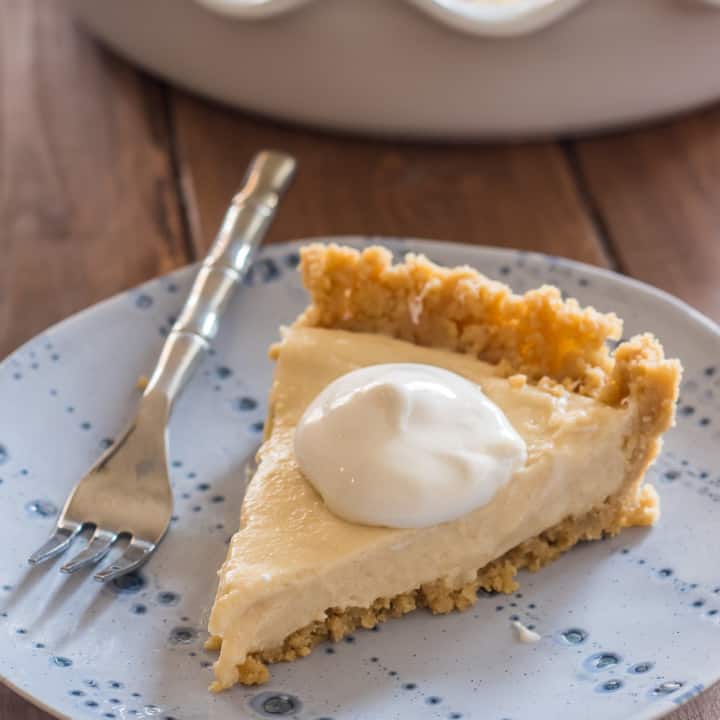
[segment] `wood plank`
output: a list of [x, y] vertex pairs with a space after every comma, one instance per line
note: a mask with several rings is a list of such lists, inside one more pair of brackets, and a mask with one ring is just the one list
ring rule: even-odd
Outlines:
[[186, 262], [187, 255], [180, 224], [167, 141], [163, 89], [105, 52], [74, 26], [62, 4], [40, 0], [2, 0], [0, 7], [0, 232], [4, 258], [0, 268], [0, 357], [53, 322], [114, 293]]
[[579, 168], [601, 219], [608, 231], [622, 269], [628, 273], [677, 295], [716, 320], [720, 320], [720, 285], [716, 276], [720, 263], [720, 106], [637, 131], [578, 141], [574, 146]]
[[720, 684], [716, 684], [708, 690], [677, 710], [667, 716], [666, 720], [717, 720], [720, 716]]
[[8, 688], [0, 684], [0, 720], [51, 720], [52, 716], [34, 706], [13, 692]]
[[243, 171], [252, 154], [263, 147], [279, 147], [292, 153], [299, 159], [300, 173], [268, 236], [269, 242], [329, 234], [399, 235], [441, 239], [451, 241], [515, 247], [562, 255], [605, 266], [608, 259], [584, 208], [561, 148], [553, 143], [508, 146], [403, 144], [349, 138], [298, 129], [252, 118], [175, 91], [173, 101], [178, 155], [189, 194], [188, 202], [193, 210], [193, 237], [197, 253], [201, 254], [211, 241], [228, 202], [241, 182]]

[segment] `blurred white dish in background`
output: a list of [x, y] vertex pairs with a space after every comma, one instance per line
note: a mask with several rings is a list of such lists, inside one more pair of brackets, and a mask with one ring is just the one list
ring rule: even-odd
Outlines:
[[365, 133], [420, 137], [492, 138], [580, 132], [617, 126], [698, 106], [720, 97], [720, 75], [709, 70], [720, 66], [720, 14], [716, 0], [385, 0], [155, 0], [151, 4], [140, 0], [70, 0], [79, 19], [107, 44], [154, 72], [201, 94], [245, 109], [301, 123]]

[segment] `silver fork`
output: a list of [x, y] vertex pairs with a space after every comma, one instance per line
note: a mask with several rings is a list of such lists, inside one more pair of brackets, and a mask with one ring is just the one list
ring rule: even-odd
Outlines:
[[282, 153], [264, 150], [253, 159], [242, 187], [231, 203], [215, 241], [202, 264], [183, 309], [167, 338], [133, 420], [118, 439], [77, 484], [68, 497], [51, 536], [29, 559], [29, 564], [36, 565], [59, 555], [69, 548], [73, 540], [84, 528], [93, 527], [93, 532], [87, 545], [60, 569], [70, 573], [103, 560], [119, 537], [129, 537], [129, 543], [121, 557], [93, 576], [99, 581], [107, 581], [134, 570], [147, 560], [165, 535], [172, 514], [172, 496], [167, 467], [167, 427], [172, 405], [217, 333], [218, 324], [231, 296], [246, 274], [254, 254], [272, 220], [281, 197], [293, 177], [296, 165], [294, 158]]

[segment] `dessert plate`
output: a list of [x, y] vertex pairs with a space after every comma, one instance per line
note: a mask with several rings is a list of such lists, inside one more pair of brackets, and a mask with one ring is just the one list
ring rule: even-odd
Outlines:
[[[536, 575], [521, 573], [519, 592], [512, 596], [483, 594], [467, 613], [432, 618], [422, 611], [320, 648], [307, 659], [274, 667], [270, 685], [209, 695], [213, 654], [203, 650], [206, 616], [215, 591], [215, 574], [237, 521], [244, 483], [260, 438], [272, 368], [265, 352], [283, 323], [291, 321], [307, 302], [295, 269], [300, 242], [266, 247], [229, 310], [216, 346], [177, 404], [170, 430], [175, 515], [169, 535], [144, 570], [102, 587], [88, 573], [62, 577], [57, 563], [30, 570], [25, 560], [46, 534], [70, 487], [129, 417], [139, 393], [135, 381], [151, 367], [193, 277], [193, 268], [182, 269], [86, 310], [33, 339], [0, 366], [0, 677], [20, 693], [58, 717], [211, 720], [290, 717], [298, 720], [388, 718], [549, 720], [573, 716], [602, 720], [657, 718], [695, 695], [720, 677], [720, 566], [715, 549], [720, 510], [720, 336], [718, 326], [669, 295], [613, 273], [553, 257], [507, 250], [404, 239], [340, 238], [356, 246], [380, 241], [398, 254], [415, 249], [446, 265], [467, 263], [521, 291], [547, 282], [603, 311], [615, 311], [626, 319], [626, 336], [649, 328], [686, 367], [676, 428], [669, 433], [662, 456], [650, 473], [663, 499], [663, 517], [652, 530], [631, 529], [612, 540], [579, 546]], [[520, 644], [511, 626], [516, 618], [543, 636], [537, 644]]]

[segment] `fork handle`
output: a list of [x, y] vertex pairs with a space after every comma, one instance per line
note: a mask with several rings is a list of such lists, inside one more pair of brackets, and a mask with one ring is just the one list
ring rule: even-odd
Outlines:
[[291, 181], [296, 167], [296, 161], [289, 155], [274, 151], [262, 151], [255, 156], [250, 165], [242, 187], [233, 199], [214, 242], [202, 263], [181, 313], [169, 333], [143, 397], [161, 393], [172, 404], [217, 333], [219, 323], [231, 297], [246, 275], [256, 251], [273, 219], [281, 198]]

